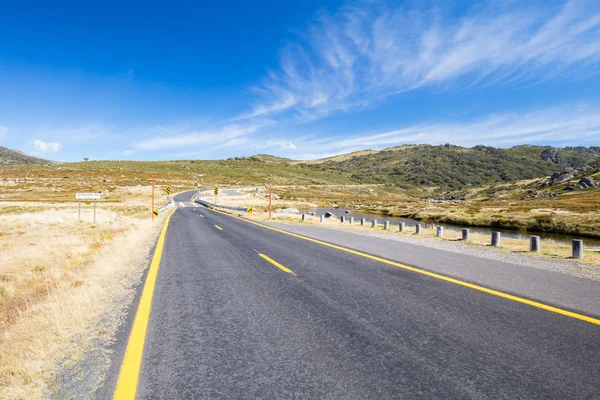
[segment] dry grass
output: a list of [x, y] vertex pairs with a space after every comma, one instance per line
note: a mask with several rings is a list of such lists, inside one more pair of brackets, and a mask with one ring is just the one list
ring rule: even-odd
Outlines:
[[149, 219], [143, 220], [137, 217], [143, 206], [98, 207], [98, 224], [83, 221], [91, 221], [91, 208], [86, 209], [81, 222], [77, 220], [77, 209], [71, 205], [60, 205], [49, 207], [19, 204], [10, 213], [5, 210], [0, 216], [0, 233], [2, 237], [0, 275], [0, 399], [32, 399], [46, 397], [52, 388], [56, 364], [61, 359], [77, 357], [78, 352], [98, 334], [93, 328], [100, 318], [116, 307], [115, 302], [129, 292], [134, 282], [126, 277], [140, 275], [145, 266], [144, 260], [160, 224], [151, 225]]

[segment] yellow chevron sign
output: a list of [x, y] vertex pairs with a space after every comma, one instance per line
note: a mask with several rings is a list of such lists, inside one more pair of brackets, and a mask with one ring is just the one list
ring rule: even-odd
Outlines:
[[170, 186], [166, 186], [165, 190], [164, 188], [166, 194], [169, 195], [171, 193], [171, 189]]
[[248, 206], [247, 208], [247, 212], [248, 214], [252, 214], [253, 209], [252, 206]]

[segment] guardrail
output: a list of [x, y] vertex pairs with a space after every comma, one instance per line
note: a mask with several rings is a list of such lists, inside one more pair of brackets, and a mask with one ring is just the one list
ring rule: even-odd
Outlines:
[[248, 210], [247, 208], [239, 207], [235, 207], [227, 206], [211, 203], [201, 199], [197, 199], [193, 200], [197, 203], [207, 207], [211, 207], [221, 209], [246, 213]]
[[170, 201], [170, 202], [165, 205], [158, 207], [157, 211], [158, 211], [159, 215], [162, 212], [166, 210], [174, 204], [173, 200]]

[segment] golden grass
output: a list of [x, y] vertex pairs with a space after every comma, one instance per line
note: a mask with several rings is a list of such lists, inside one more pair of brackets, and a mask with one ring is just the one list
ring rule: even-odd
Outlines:
[[98, 208], [98, 224], [92, 225], [89, 207], [83, 215], [84, 221], [77, 221], [77, 209], [70, 204], [51, 207], [25, 206], [18, 212], [0, 214], [0, 230], [2, 237], [0, 275], [0, 399], [34, 399], [48, 397], [54, 386], [54, 372], [58, 361], [75, 357], [81, 354], [81, 349], [97, 335], [92, 329], [102, 316], [111, 312], [131, 289], [146, 265], [145, 259], [152, 241], [158, 233], [159, 223], [151, 224], [149, 217], [144, 220], [137, 218], [139, 209], [128, 207], [118, 209]]

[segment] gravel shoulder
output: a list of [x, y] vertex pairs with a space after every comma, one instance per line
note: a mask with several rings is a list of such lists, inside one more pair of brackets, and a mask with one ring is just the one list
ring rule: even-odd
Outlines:
[[348, 230], [342, 227], [275, 223], [266, 224], [288, 231], [383, 257], [445, 275], [548, 304], [593, 316], [600, 316], [600, 276], [598, 267], [567, 260], [555, 260], [518, 253], [510, 253], [486, 247], [476, 247], [459, 242], [443, 241], [433, 238], [424, 238], [405, 235], [392, 235], [387, 233], [362, 230]]

